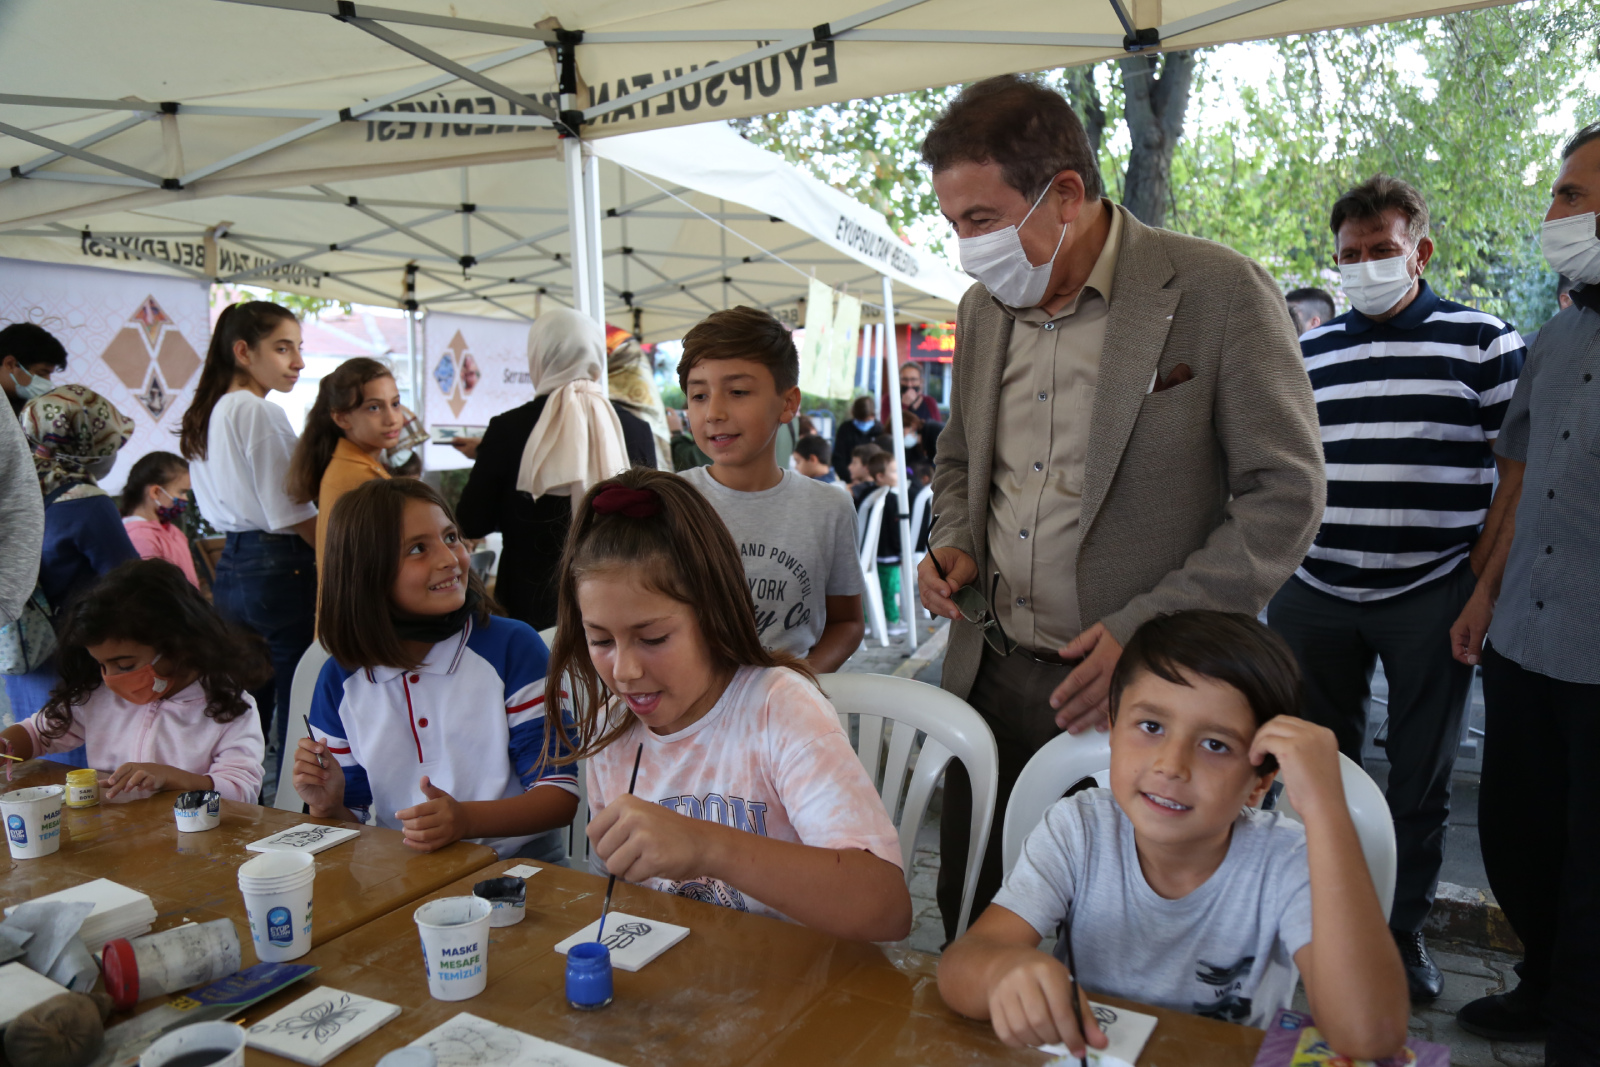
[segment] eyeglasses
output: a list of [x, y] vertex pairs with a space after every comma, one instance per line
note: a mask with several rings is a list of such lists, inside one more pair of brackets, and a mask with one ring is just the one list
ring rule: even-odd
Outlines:
[[[997, 570], [993, 576], [990, 595], [987, 599], [975, 585], [966, 585], [954, 591], [950, 597], [966, 621], [978, 627], [984, 639], [995, 652], [1002, 656], [1008, 656], [1018, 648], [1018, 643], [1006, 634], [991, 606], [993, 598], [997, 594], [1000, 575]], [[928, 554], [939, 577], [948, 583], [948, 576], [942, 567], [935, 552], [931, 549]], [[939, 516], [935, 516], [929, 528], [930, 538]]]

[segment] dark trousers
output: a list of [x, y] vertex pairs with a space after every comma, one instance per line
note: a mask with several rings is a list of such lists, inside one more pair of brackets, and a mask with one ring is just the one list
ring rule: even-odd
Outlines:
[[[988, 843], [978, 877], [970, 919], [975, 920], [989, 904], [1002, 882], [1001, 826], [1012, 789], [1027, 761], [1045, 744], [1060, 733], [1047, 699], [1069, 672], [1068, 667], [1040, 663], [1019, 652], [1004, 658], [985, 645], [982, 662], [967, 699], [993, 730], [999, 757], [999, 791]], [[971, 783], [965, 767], [953, 760], [946, 771], [940, 826], [940, 866], [935, 890], [948, 942], [956, 936], [971, 830]]]
[[1451, 794], [1451, 777], [1473, 670], [1452, 658], [1448, 633], [1476, 583], [1465, 561], [1454, 572], [1418, 590], [1382, 600], [1360, 604], [1322, 593], [1292, 577], [1268, 605], [1268, 625], [1287, 640], [1305, 678], [1305, 718], [1334, 730], [1343, 754], [1360, 764], [1373, 666], [1381, 658], [1389, 688], [1387, 751], [1390, 768], [1386, 797], [1395, 823], [1398, 869], [1390, 926], [1399, 932], [1420, 932], [1433, 901], [1442, 860]]
[[263, 734], [269, 747], [276, 744], [281, 754], [285, 735], [293, 676], [300, 659], [314, 639], [317, 576], [314, 550], [299, 535], [252, 532], [228, 533], [213, 587], [213, 600], [219, 614], [258, 633], [268, 644], [274, 675], [272, 682], [253, 692], [261, 718]]
[[[1567, 683], [1527, 670], [1486, 645], [1483, 657], [1486, 733], [1480, 791], [1479, 826], [1482, 853], [1490, 886], [1526, 950], [1519, 969], [1523, 986], [1542, 998], [1553, 1028], [1547, 1055], [1566, 1043], [1600, 1055], [1600, 807], [1600, 777], [1593, 764], [1600, 749], [1600, 684]], [[1597, 1063], [1580, 1055], [1559, 1062]]]

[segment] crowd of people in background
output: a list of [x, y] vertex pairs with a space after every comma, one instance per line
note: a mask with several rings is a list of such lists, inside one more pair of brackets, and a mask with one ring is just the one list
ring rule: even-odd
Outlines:
[[[862, 644], [868, 555], [893, 635], [903, 632], [901, 562], [915, 558], [922, 605], [952, 622], [941, 682], [987, 722], [999, 752], [999, 793], [968, 932], [958, 938], [973, 786], [959, 761], [945, 778], [937, 897], [950, 944], [939, 973], [944, 999], [1014, 1043], [1105, 1044], [1067, 1012], [1069, 943], [1092, 989], [1261, 1026], [1304, 979], [1324, 1032], [1341, 1052], [1378, 1059], [1406, 1040], [1406, 1001], [1439, 997], [1443, 982], [1422, 935], [1438, 884], [1463, 715], [1479, 667], [1487, 710], [1479, 829], [1490, 883], [1526, 949], [1518, 988], [1461, 1007], [1461, 1026], [1494, 1039], [1548, 1035], [1547, 1064], [1600, 1063], [1600, 872], [1590, 822], [1599, 721], [1600, 502], [1600, 123], [1568, 142], [1542, 233], [1562, 310], [1534, 335], [1435, 293], [1425, 277], [1434, 244], [1424, 192], [1378, 174], [1329, 206], [1345, 312], [1319, 287], [1281, 292], [1263, 267], [1221, 245], [1145, 226], [1104, 194], [1091, 142], [1066, 100], [1038, 82], [1003, 76], [963, 89], [921, 148], [973, 285], [960, 304], [948, 411], [927, 395], [917, 363], [898, 367], [899, 395], [859, 396], [829, 436], [805, 412], [791, 333], [766, 310], [714, 311], [686, 334], [677, 373], [685, 408], [665, 409], [649, 349], [570, 309], [544, 313], [528, 332], [532, 400], [451, 444], [474, 463], [456, 506], [396, 462], [420, 438], [387, 363], [357, 357], [323, 378], [300, 434], [269, 394], [291, 390], [304, 366], [296, 315], [265, 300], [230, 305], [217, 321], [175, 451], [140, 456], [116, 501], [102, 487], [134, 423], [70, 374], [65, 347], [32, 323], [0, 329], [0, 381], [18, 418], [0, 421], [0, 605], [12, 634], [49, 632], [53, 653], [12, 640], [5, 685], [16, 722], [0, 733], [0, 750], [102, 769], [109, 799], [199, 787], [255, 801], [274, 753], [312, 815], [388, 825], [420, 852], [470, 838], [512, 855], [562, 863], [585, 761], [596, 871], [853, 938], [896, 940], [912, 922], [896, 833], [818, 684]], [[1003, 871], [999, 821], [1023, 765], [1057, 735], [1099, 728], [1112, 734], [1110, 785], [1061, 801]], [[1380, 661], [1387, 679], [1387, 784], [1399, 878], [1385, 915], [1344, 807], [1339, 754], [1359, 764], [1370, 739], [1371, 680]], [[289, 741], [290, 684], [313, 642], [326, 649], [304, 735]], [[224, 539], [219, 558], [201, 566], [183, 522], [192, 504]], [[470, 543], [497, 531], [503, 540], [492, 592], [470, 562]], [[896, 488], [933, 498], [906, 544]], [[1303, 826], [1274, 812], [1279, 770]], [[639, 759], [639, 795], [621, 783]], [[1035, 950], [1059, 931], [1054, 960]]]

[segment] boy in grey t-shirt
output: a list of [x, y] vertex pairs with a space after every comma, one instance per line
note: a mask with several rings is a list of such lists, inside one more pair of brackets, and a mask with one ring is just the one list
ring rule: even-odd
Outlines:
[[[1075, 1026], [1065, 956], [1069, 937], [1083, 987], [1102, 993], [1259, 1027], [1290, 1002], [1299, 971], [1319, 1027], [1336, 1051], [1353, 1058], [1380, 1059], [1398, 1052], [1406, 1038], [1409, 1011], [1406, 978], [1345, 802], [1336, 740], [1330, 731], [1297, 718], [1300, 684], [1293, 657], [1280, 638], [1246, 615], [1190, 610], [1152, 619], [1134, 632], [1111, 680], [1111, 785], [1059, 801], [1027, 838], [1021, 856], [989, 908], [945, 954], [938, 970], [941, 993], [953, 1010], [990, 1021], [1006, 1044], [1065, 1043], [1075, 1056], [1106, 1042], [1085, 1005], [1086, 1036]], [[1281, 814], [1255, 811], [1280, 767], [1304, 829]], [[1038, 952], [1041, 937], [1060, 931], [1055, 958]]]
[[861, 599], [863, 580], [855, 548], [855, 514], [849, 497], [833, 488], [777, 466], [774, 443], [780, 426], [794, 419], [800, 405], [798, 355], [787, 330], [768, 313], [742, 306], [709, 315], [686, 334], [678, 372], [687, 400], [690, 429], [698, 446], [712, 459], [712, 465], [681, 472], [717, 510], [738, 545], [757, 616], [757, 628], [764, 646], [805, 658], [818, 673], [835, 672], [858, 647], [865, 630]]

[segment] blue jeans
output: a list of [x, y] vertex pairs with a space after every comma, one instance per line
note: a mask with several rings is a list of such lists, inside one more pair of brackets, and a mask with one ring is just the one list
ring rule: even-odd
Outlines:
[[264, 736], [269, 746], [275, 743], [281, 753], [284, 742], [293, 676], [301, 657], [314, 639], [317, 576], [314, 550], [298, 535], [248, 531], [227, 534], [213, 588], [214, 604], [221, 615], [259, 634], [267, 643], [274, 672], [273, 681], [253, 693], [257, 701]]

